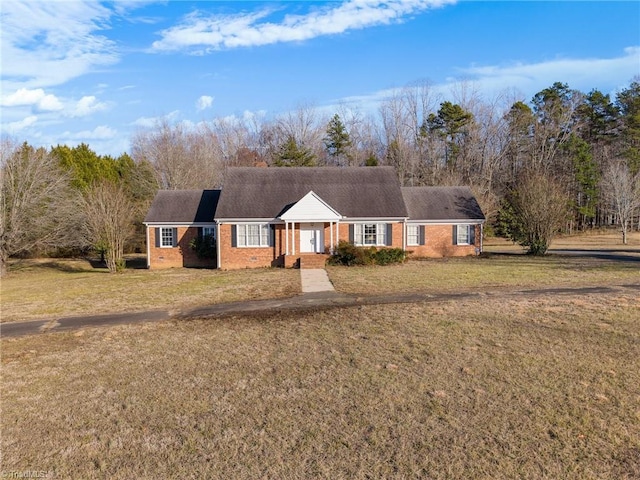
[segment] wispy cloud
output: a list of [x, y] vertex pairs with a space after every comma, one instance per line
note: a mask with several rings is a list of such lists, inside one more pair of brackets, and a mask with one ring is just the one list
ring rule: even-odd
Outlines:
[[38, 119], [36, 115], [31, 115], [19, 121], [12, 122], [8, 123], [4, 129], [9, 135], [14, 135], [27, 128], [35, 124]]
[[609, 58], [560, 58], [537, 63], [490, 66], [477, 66], [461, 69], [461, 75], [480, 83], [482, 90], [487, 91], [494, 91], [507, 88], [516, 88], [525, 92], [537, 91], [557, 81], [566, 81], [571, 88], [587, 91], [600, 86], [611, 85], [614, 89], [629, 81], [640, 72], [640, 46], [633, 46], [625, 49], [623, 54], [617, 57]]
[[66, 132], [62, 134], [62, 138], [67, 138], [71, 140], [78, 140], [82, 141], [91, 140], [103, 140], [115, 138], [118, 132], [108, 126], [102, 125], [97, 127], [92, 130], [86, 130], [74, 133]]
[[[432, 93], [440, 98], [456, 101], [455, 94], [461, 83], [466, 83], [473, 89], [489, 100], [508, 90], [520, 94], [522, 101], [529, 101], [536, 93], [558, 81], [566, 82], [570, 88], [586, 92], [596, 88], [606, 93], [614, 93], [617, 89], [627, 86], [629, 81], [639, 74], [640, 56], [640, 46], [626, 48], [621, 56], [609, 58], [567, 58], [531, 63], [523, 63], [462, 67], [458, 69], [459, 75], [429, 86]], [[398, 89], [385, 89], [366, 95], [353, 96], [337, 100], [325, 108], [334, 111], [340, 105], [346, 105], [370, 112], [375, 112], [383, 101], [398, 93]]]
[[84, 74], [99, 66], [111, 65], [119, 60], [115, 43], [99, 33], [109, 27], [108, 23], [114, 12], [99, 2], [84, 0], [79, 1], [14, 1], [2, 2], [2, 28], [0, 32], [0, 38], [2, 45], [2, 81], [6, 89], [42, 87], [58, 85]]
[[152, 117], [140, 117], [130, 124], [131, 126], [138, 127], [147, 128], [151, 128], [156, 126], [164, 121], [172, 122], [176, 122], [180, 115], [180, 110], [174, 110], [168, 114], [160, 116]]
[[181, 23], [161, 32], [161, 39], [152, 44], [152, 50], [160, 52], [185, 50], [195, 54], [202, 54], [213, 50], [257, 46], [286, 42], [298, 42], [322, 36], [340, 34], [348, 31], [398, 22], [413, 14], [432, 8], [454, 3], [456, 0], [349, 0], [336, 5], [331, 2], [329, 7], [311, 9], [308, 13], [301, 15], [286, 14], [279, 22], [265, 20], [274, 15], [275, 10], [265, 9], [258, 12], [228, 15], [208, 15], [196, 11], [184, 17]]

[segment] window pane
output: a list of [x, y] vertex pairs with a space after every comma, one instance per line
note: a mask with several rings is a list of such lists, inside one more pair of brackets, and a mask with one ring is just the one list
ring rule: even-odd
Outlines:
[[242, 247], [247, 245], [246, 240], [246, 225], [237, 225], [236, 229], [237, 239], [237, 245]]
[[270, 229], [268, 224], [263, 224], [265, 225], [260, 225], [261, 236], [260, 243], [261, 246], [268, 246], [269, 244], [269, 237]]
[[213, 227], [203, 227], [203, 236], [215, 236], [215, 228]]
[[376, 243], [377, 235], [376, 237], [377, 231], [377, 224], [364, 224], [364, 245], [375, 245]]
[[247, 243], [246, 241], [247, 246], [260, 246], [260, 225], [247, 225]]
[[469, 226], [467, 225], [458, 225], [457, 232], [457, 243], [460, 244], [468, 244], [469, 242]]
[[161, 246], [164, 247], [173, 247], [173, 228], [162, 228], [161, 231]]
[[415, 225], [408, 225], [407, 228], [407, 241], [408, 245], [410, 245], [414, 246], [419, 245], [419, 226]]

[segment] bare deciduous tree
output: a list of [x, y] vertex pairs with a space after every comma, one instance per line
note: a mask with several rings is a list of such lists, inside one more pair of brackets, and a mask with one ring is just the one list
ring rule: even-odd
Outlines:
[[133, 233], [134, 229], [133, 221], [136, 213], [135, 206], [122, 185], [104, 181], [95, 185], [82, 195], [80, 202], [80, 206], [84, 215], [83, 232], [86, 239], [90, 244], [104, 249], [106, 262], [109, 271], [114, 273], [123, 269], [125, 265], [124, 260], [124, 245]]
[[220, 157], [221, 148], [217, 138], [210, 128], [204, 126], [189, 128], [182, 124], [170, 124], [166, 118], [151, 130], [137, 133], [132, 142], [132, 156], [138, 161], [148, 161], [154, 168], [159, 188], [172, 190], [185, 189], [212, 188], [221, 184], [223, 171], [223, 161]]
[[68, 178], [58, 166], [57, 159], [44, 149], [36, 149], [25, 143], [19, 146], [8, 139], [2, 139], [0, 154], [0, 276], [6, 275], [9, 257], [44, 249], [70, 245], [74, 241], [69, 225], [74, 213], [68, 202], [70, 195]]
[[612, 161], [604, 171], [601, 183], [602, 193], [610, 211], [615, 215], [621, 228], [623, 244], [627, 244], [627, 236], [628, 232], [631, 227], [634, 216], [640, 209], [640, 172], [633, 174], [628, 165], [623, 161]]

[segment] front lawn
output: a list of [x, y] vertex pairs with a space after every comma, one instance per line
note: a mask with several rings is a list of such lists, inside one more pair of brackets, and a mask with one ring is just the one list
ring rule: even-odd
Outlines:
[[155, 309], [172, 310], [235, 301], [283, 297], [301, 292], [299, 271], [280, 269], [258, 269], [234, 271], [224, 271], [201, 269], [171, 269], [163, 270], [129, 269], [120, 274], [109, 274], [105, 268], [93, 268], [88, 260], [46, 259], [22, 261], [12, 265], [11, 274], [1, 282], [2, 309], [1, 316], [3, 322], [52, 318], [66, 316], [123, 312], [132, 312]]

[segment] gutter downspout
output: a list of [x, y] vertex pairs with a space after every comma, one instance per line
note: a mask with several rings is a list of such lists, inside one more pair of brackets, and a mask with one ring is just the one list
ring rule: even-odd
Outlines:
[[221, 269], [221, 262], [220, 231], [220, 223], [217, 221], [215, 222], [216, 226], [216, 241], [217, 269]]

